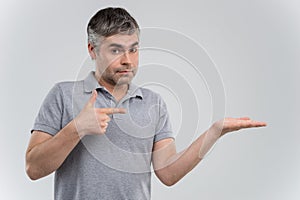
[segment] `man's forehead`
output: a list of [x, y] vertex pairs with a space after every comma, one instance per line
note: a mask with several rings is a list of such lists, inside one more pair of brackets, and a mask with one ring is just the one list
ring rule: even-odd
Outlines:
[[139, 41], [139, 39], [138, 34], [135, 33], [130, 35], [124, 34], [118, 34], [107, 37], [104, 38], [102, 42], [103, 45], [108, 46], [112, 44], [117, 44], [121, 46], [128, 47], [132, 46], [133, 45], [138, 45]]

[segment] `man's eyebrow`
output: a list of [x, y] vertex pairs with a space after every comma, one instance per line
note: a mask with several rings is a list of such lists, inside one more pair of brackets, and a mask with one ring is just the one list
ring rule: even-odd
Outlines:
[[131, 47], [133, 47], [139, 45], [139, 42], [136, 42], [132, 44]]
[[[114, 43], [113, 43], [109, 45], [109, 47], [113, 47], [124, 48], [124, 46], [120, 44]], [[139, 43], [140, 42], [136, 42], [131, 45], [129, 46], [132, 47], [137, 46]]]

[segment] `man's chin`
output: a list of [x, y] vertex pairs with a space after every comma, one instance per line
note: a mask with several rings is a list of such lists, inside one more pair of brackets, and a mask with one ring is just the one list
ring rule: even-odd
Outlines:
[[116, 85], [121, 86], [121, 85], [130, 84], [133, 78], [131, 77], [120, 77], [118, 80]]

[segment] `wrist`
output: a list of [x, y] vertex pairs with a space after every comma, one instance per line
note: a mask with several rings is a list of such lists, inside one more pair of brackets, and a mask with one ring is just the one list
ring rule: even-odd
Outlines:
[[84, 137], [85, 136], [85, 132], [83, 128], [81, 127], [83, 127], [80, 122], [77, 118], [76, 118], [71, 121], [73, 122], [71, 122], [74, 128], [74, 133], [77, 134], [80, 139]]
[[220, 126], [219, 122], [214, 123], [212, 126], [211, 126], [207, 132], [208, 135], [213, 138], [216, 139], [220, 138], [224, 133], [223, 134], [223, 130], [222, 126]]

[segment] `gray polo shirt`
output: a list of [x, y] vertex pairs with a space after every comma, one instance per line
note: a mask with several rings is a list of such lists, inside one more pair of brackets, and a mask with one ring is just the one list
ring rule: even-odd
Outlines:
[[124, 98], [117, 103], [113, 96], [103, 87], [99, 85], [94, 76], [94, 72], [91, 72], [86, 79], [79, 81], [57, 83], [51, 90], [46, 97], [37, 116], [32, 130], [39, 130], [54, 135], [72, 120], [76, 117], [91, 96], [92, 90], [96, 89], [98, 94], [95, 106], [99, 108], [114, 107], [126, 108], [126, 114], [116, 114], [110, 115], [111, 119], [105, 134], [100, 136], [85, 136], [72, 151], [63, 163], [55, 173], [55, 200], [79, 199], [98, 200], [118, 200], [122, 199], [135, 200], [145, 200], [150, 199], [151, 183], [151, 154], [154, 143], [165, 138], [173, 137], [167, 110], [166, 105], [160, 96], [156, 93], [148, 89], [138, 87], [133, 84], [130, 84], [128, 91]]

